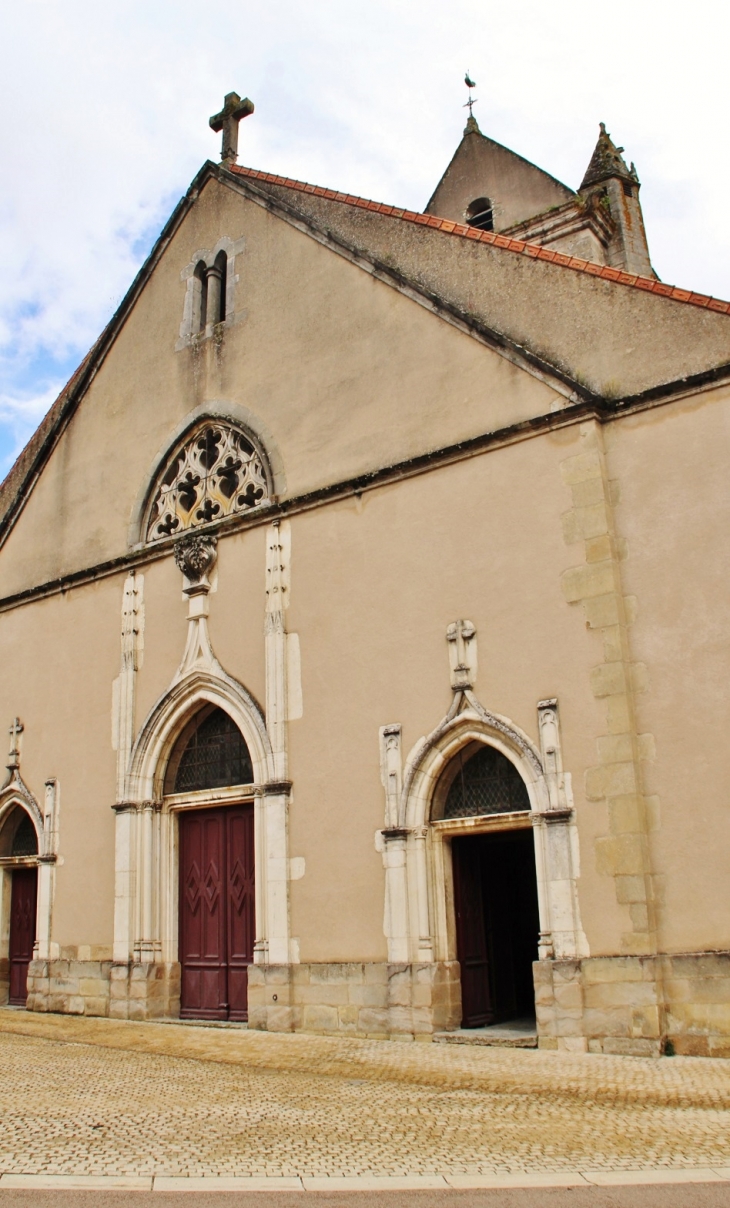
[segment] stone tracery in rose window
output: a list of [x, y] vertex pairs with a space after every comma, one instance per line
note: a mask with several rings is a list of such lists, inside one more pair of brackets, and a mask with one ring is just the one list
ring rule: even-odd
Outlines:
[[155, 541], [239, 513], [244, 513], [269, 499], [267, 478], [262, 460], [254, 446], [239, 429], [225, 422], [208, 421], [193, 432], [174, 456], [164, 473], [154, 495], [147, 528], [147, 541]]

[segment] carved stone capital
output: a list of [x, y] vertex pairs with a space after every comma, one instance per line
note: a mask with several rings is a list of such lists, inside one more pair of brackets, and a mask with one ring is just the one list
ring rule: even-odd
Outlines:
[[542, 822], [549, 824], [564, 822], [568, 821], [573, 817], [574, 811], [572, 807], [556, 807], [541, 811], [532, 811], [530, 817], [533, 825], [537, 825]]
[[217, 555], [217, 540], [215, 536], [196, 534], [189, 534], [179, 539], [174, 545], [174, 555], [176, 564], [190, 584], [207, 584], [207, 578], [215, 563]]
[[408, 828], [390, 827], [392, 828], [384, 828], [381, 833], [386, 844], [392, 842], [400, 840], [405, 840], [410, 832]]
[[133, 801], [120, 801], [112, 804], [111, 808], [116, 814], [129, 813], [133, 813], [137, 811], [139, 807], [138, 803]]
[[289, 794], [292, 787], [292, 782], [287, 780], [276, 782], [269, 782], [261, 786], [262, 795], [267, 796], [280, 796]]

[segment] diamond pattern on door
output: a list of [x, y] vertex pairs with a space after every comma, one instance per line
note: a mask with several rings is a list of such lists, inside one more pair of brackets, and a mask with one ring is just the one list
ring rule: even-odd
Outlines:
[[209, 866], [204, 885], [208, 908], [212, 914], [216, 909], [220, 891], [219, 876], [217, 867], [212, 863]]
[[198, 909], [201, 891], [200, 882], [200, 871], [196, 863], [193, 863], [185, 884], [185, 893], [189, 909], [192, 914], [196, 913]]
[[252, 960], [255, 931], [255, 886], [253, 804], [187, 812], [180, 817], [180, 908], [179, 957], [182, 969], [181, 1017], [242, 1020], [247, 1020], [247, 969]]
[[240, 914], [247, 901], [247, 897], [253, 892], [253, 879], [248, 877], [245, 871], [241, 860], [237, 859], [231, 876], [230, 883], [231, 901], [234, 906], [236, 913]]

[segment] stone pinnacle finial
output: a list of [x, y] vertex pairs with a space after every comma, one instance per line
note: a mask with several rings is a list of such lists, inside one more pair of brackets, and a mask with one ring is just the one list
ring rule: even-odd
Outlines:
[[580, 188], [582, 190], [612, 177], [616, 177], [638, 183], [638, 178], [634, 166], [629, 170], [623, 158], [624, 147], [617, 147], [613, 142], [604, 122], [599, 122], [600, 134], [590, 162]]
[[254, 104], [247, 98], [242, 99], [235, 91], [225, 95], [223, 110], [209, 119], [209, 125], [216, 132], [222, 132], [221, 161], [232, 165], [237, 161], [238, 131], [240, 120], [254, 112]]

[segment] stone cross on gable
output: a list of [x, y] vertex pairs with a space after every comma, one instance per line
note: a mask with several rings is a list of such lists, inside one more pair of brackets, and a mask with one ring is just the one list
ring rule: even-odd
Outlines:
[[235, 164], [237, 157], [239, 121], [254, 112], [254, 104], [247, 98], [242, 99], [237, 93], [233, 92], [225, 96], [223, 109], [217, 114], [212, 116], [209, 120], [210, 127], [217, 132], [222, 132], [221, 160], [230, 164]]
[[8, 764], [6, 765], [9, 769], [18, 768], [20, 760], [20, 735], [23, 731], [24, 727], [19, 718], [15, 717], [9, 730], [10, 738], [10, 746]]

